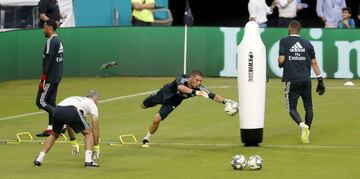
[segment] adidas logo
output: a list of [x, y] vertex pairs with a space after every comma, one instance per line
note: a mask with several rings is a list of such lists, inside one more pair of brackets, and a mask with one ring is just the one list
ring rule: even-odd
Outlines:
[[303, 48], [301, 44], [298, 42], [297, 42], [290, 48], [290, 52], [305, 52], [305, 48]]

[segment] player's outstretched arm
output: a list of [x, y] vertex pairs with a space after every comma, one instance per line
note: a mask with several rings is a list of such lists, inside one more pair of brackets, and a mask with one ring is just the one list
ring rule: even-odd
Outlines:
[[191, 94], [193, 91], [194, 90], [184, 85], [178, 85], [177, 88], [180, 92], [187, 94]]
[[219, 95], [215, 95], [214, 100], [219, 103], [224, 103], [225, 104], [225, 103], [224, 100], [225, 102], [225, 98], [223, 98], [223, 97]]
[[207, 92], [202, 90], [195, 90], [184, 85], [178, 85], [177, 89], [181, 92], [187, 94], [193, 94], [197, 96], [203, 96], [201, 97], [209, 98], [209, 96]]
[[223, 97], [219, 95], [215, 95], [214, 100], [219, 103], [222, 103], [226, 105], [228, 103], [233, 103], [237, 104], [238, 103], [230, 99], [226, 99]]

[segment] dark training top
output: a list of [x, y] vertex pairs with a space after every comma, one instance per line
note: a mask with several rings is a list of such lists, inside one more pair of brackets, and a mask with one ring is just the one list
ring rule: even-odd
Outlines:
[[48, 39], [43, 52], [43, 69], [42, 73], [46, 75], [47, 77], [46, 82], [49, 83], [60, 83], [63, 72], [63, 52], [64, 50], [63, 45], [61, 41], [56, 34], [54, 34]]
[[[164, 100], [171, 102], [178, 103], [185, 99], [196, 96], [194, 95], [196, 94], [189, 94], [183, 93], [181, 92], [177, 89], [178, 85], [182, 85], [186, 86], [190, 88], [188, 84], [189, 75], [183, 74], [179, 76], [173, 81], [163, 86], [159, 91], [160, 92], [163, 94], [164, 98]], [[207, 92], [209, 96], [209, 98], [214, 99], [215, 95], [215, 94], [211, 92], [205, 87], [201, 85], [197, 88], [193, 88], [191, 89], [197, 90], [201, 90]]]
[[306, 81], [310, 81], [311, 69], [311, 60], [315, 58], [315, 52], [313, 47], [311, 43], [297, 35], [291, 35], [280, 40], [279, 55], [285, 56], [283, 76], [282, 79], [283, 82]]

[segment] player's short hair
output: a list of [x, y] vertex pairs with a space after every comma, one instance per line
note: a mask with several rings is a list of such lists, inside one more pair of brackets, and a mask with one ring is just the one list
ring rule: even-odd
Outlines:
[[341, 9], [343, 10], [341, 11], [346, 11], [350, 14], [352, 14], [352, 12], [350, 8], [349, 7], [345, 7]]
[[289, 24], [289, 29], [290, 29], [294, 32], [298, 34], [300, 31], [302, 26], [300, 22], [296, 20], [292, 20]]
[[100, 97], [98, 93], [94, 90], [90, 90], [90, 92], [89, 90], [86, 96], [87, 97], [94, 97], [95, 96]]
[[55, 20], [49, 19], [45, 21], [45, 24], [52, 27], [53, 31], [56, 31], [57, 27], [57, 24]]
[[191, 76], [195, 76], [195, 75], [203, 77], [203, 73], [200, 71], [195, 69], [193, 70], [192, 71], [190, 75]]

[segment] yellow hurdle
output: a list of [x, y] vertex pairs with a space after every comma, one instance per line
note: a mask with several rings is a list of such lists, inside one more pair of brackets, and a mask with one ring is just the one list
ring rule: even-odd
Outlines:
[[[17, 137], [16, 141], [5, 141], [5, 143], [12, 144], [20, 144], [22, 142], [33, 142], [33, 138], [31, 134], [28, 132], [20, 132], [22, 133], [17, 133], [16, 136]], [[24, 139], [20, 138], [23, 136], [27, 136], [27, 138], [22, 138]]]
[[[121, 146], [125, 144], [136, 144], [137, 142], [137, 141], [136, 137], [132, 134], [128, 134], [124, 135], [121, 135], [119, 136], [120, 144], [117, 144], [111, 143], [107, 145], [114, 146]], [[127, 141], [124, 139], [129, 139], [129, 138], [132, 140]]]

